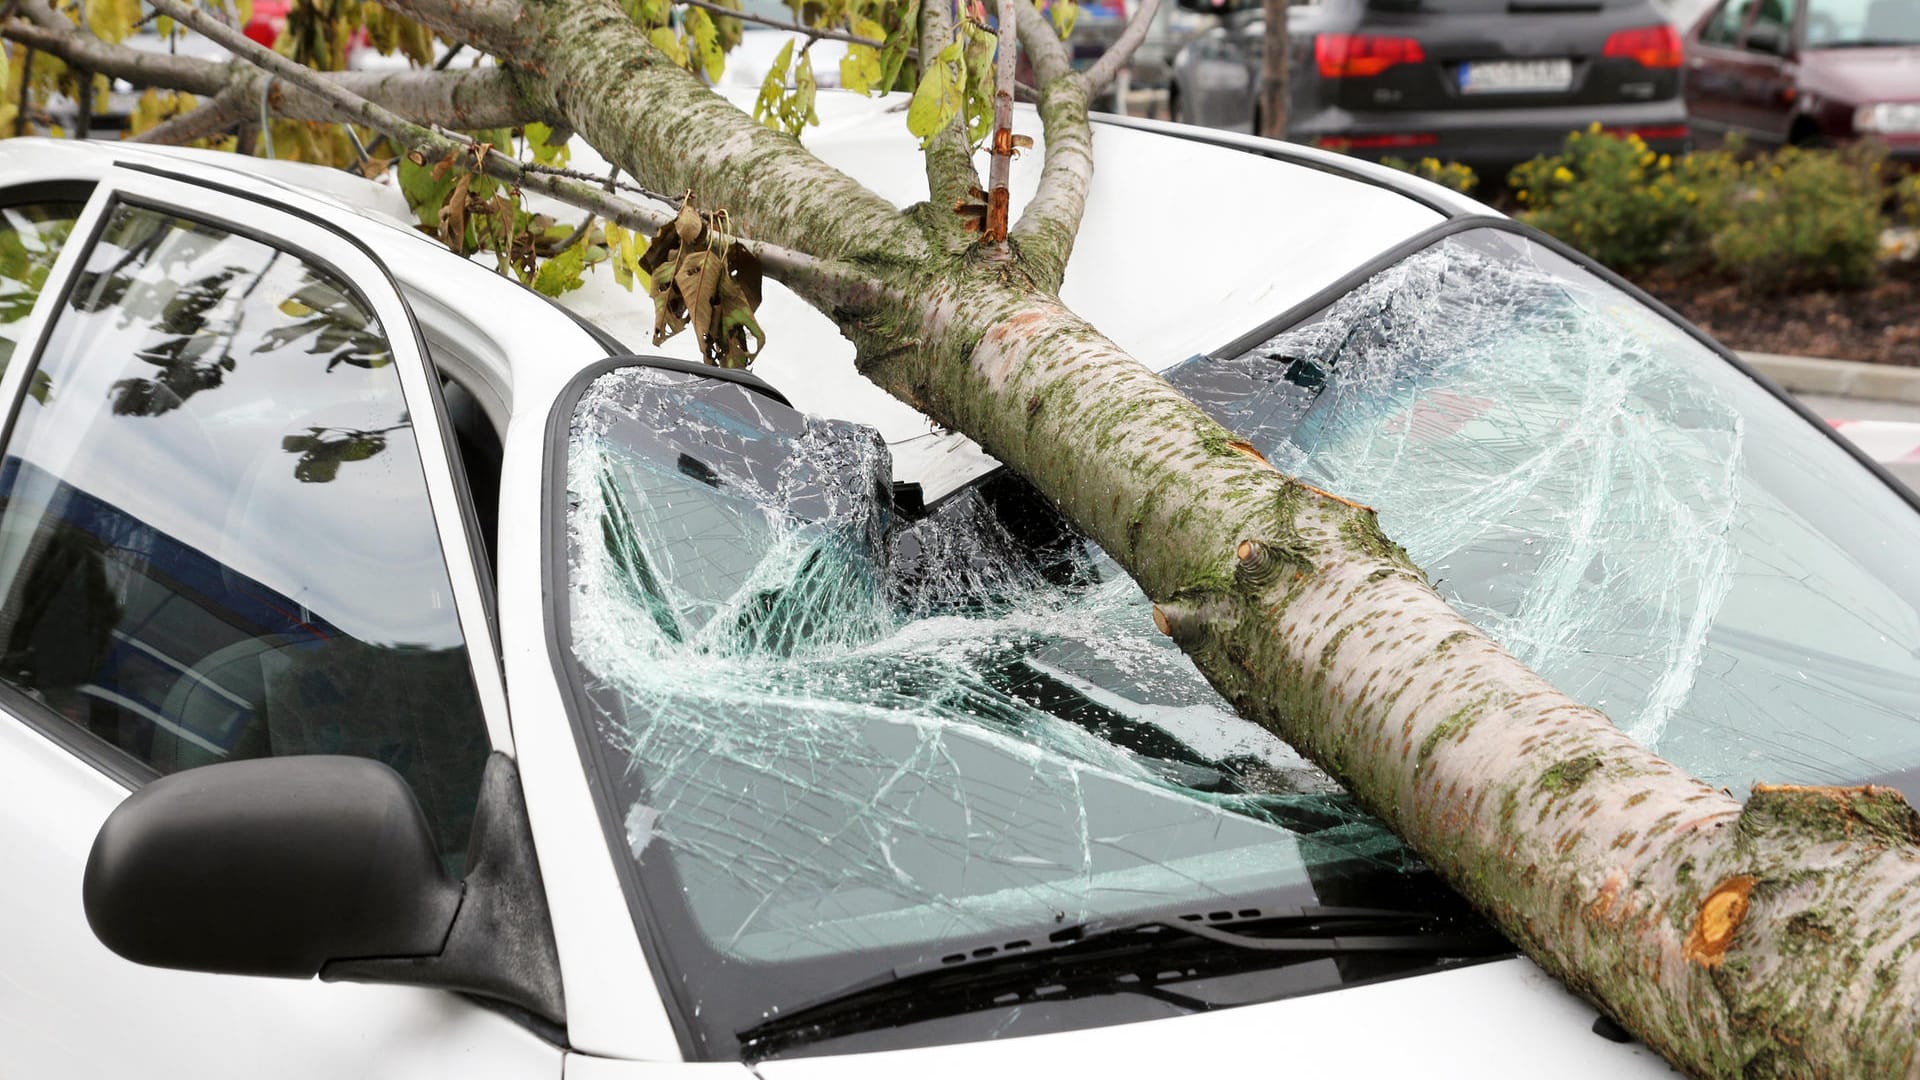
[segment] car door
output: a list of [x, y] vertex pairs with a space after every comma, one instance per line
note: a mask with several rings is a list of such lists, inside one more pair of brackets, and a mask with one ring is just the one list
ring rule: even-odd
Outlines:
[[[1798, 71], [1793, 42], [1800, 0], [1731, 0], [1702, 26], [1700, 44], [1692, 63], [1689, 103], [1697, 118], [1726, 131], [1738, 131], [1764, 144], [1779, 144], [1787, 139]], [[1737, 30], [1737, 36], [1727, 37], [1729, 30]]]
[[1707, 134], [1722, 134], [1732, 129], [1739, 106], [1740, 85], [1745, 57], [1740, 43], [1756, 5], [1753, 0], [1721, 0], [1710, 13], [1696, 24], [1687, 42], [1689, 71], [1685, 92], [1691, 121], [1696, 128]]
[[412, 318], [394, 284], [365, 249], [313, 211], [125, 164], [107, 171], [83, 204], [36, 189], [0, 190], [0, 334], [12, 347], [0, 388], [10, 410], [0, 462], [0, 866], [0, 1076], [558, 1077], [560, 1048], [503, 1012], [444, 991], [176, 972], [140, 966], [113, 955], [91, 933], [81, 906], [81, 878], [96, 830], [129, 791], [160, 775], [201, 764], [270, 754], [343, 753], [383, 760], [413, 786], [450, 870], [458, 874], [486, 754], [511, 747], [494, 643], [435, 391]]

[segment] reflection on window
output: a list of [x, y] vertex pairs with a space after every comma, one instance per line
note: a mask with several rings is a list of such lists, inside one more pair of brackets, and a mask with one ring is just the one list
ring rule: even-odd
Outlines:
[[117, 208], [53, 325], [41, 365], [55, 392], [25, 404], [0, 474], [0, 674], [72, 722], [163, 772], [229, 759], [275, 754], [346, 753], [381, 759], [412, 782], [445, 853], [463, 850], [487, 744], [405, 403], [382, 328], [362, 302], [331, 274], [257, 241], [151, 211]]
[[[29, 315], [44, 286], [46, 279], [82, 208], [80, 203], [21, 204], [0, 209], [0, 372], [4, 372], [17, 344], [19, 325]], [[37, 374], [28, 390], [36, 399], [45, 400], [49, 382], [43, 374]]]

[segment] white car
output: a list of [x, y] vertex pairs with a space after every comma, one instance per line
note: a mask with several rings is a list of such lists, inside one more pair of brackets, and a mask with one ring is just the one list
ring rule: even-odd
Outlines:
[[[1373, 820], [1277, 740], [1233, 717], [1151, 625], [1139, 591], [992, 460], [861, 382], [830, 323], [774, 288], [760, 314], [773, 339], [751, 376], [627, 353], [652, 315], [602, 274], [559, 307], [421, 237], [393, 188], [310, 167], [124, 145], [15, 140], [0, 144], [0, 398], [12, 404], [0, 475], [0, 1076], [14, 1077], [836, 1077], [1378, 1075], [1655, 1076], [1667, 1068], [1495, 936]], [[1443, 190], [1348, 159], [1236, 136], [1117, 121], [1097, 128], [1100, 171], [1064, 298], [1281, 462], [1374, 505], [1452, 600], [1562, 685], [1714, 782], [1876, 780], [1906, 787], [1920, 758], [1917, 509], [1869, 463], [1675, 319], [1537, 235]], [[828, 94], [810, 146], [903, 205], [921, 196], [920, 170], [894, 102]], [[1037, 154], [1017, 163], [1018, 195], [1032, 192]]]

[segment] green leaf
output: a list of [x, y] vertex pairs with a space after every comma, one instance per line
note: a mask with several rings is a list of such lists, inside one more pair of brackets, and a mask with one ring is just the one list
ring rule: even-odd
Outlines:
[[683, 68], [690, 67], [691, 59], [679, 35], [668, 27], [662, 26], [653, 28], [647, 32], [647, 37], [652, 44], [669, 58], [672, 63]]
[[770, 127], [780, 127], [780, 108], [788, 93], [787, 74], [794, 48], [794, 41], [790, 38], [777, 54], [764, 79], [754, 107], [754, 118]]
[[908, 130], [921, 139], [922, 148], [960, 112], [965, 101], [966, 75], [961, 42], [956, 41], [941, 49], [932, 65], [927, 66], [909, 104], [908, 113]]
[[[864, 94], [886, 89], [882, 82], [883, 71], [880, 49], [863, 45], [850, 45], [840, 62], [841, 87], [845, 89]], [[886, 29], [877, 21], [857, 15], [851, 20], [850, 28], [855, 35], [875, 40], [885, 40]]]
[[717, 82], [723, 73], [725, 60], [716, 25], [707, 12], [698, 8], [690, 8], [686, 14], [686, 27], [692, 46], [692, 53], [700, 71], [704, 73], [709, 82]]
[[446, 170], [436, 179], [434, 164], [417, 165], [404, 156], [399, 163], [399, 180], [401, 190], [422, 226], [437, 228], [441, 219], [441, 209], [457, 183], [459, 174], [456, 170]]
[[534, 276], [532, 286], [537, 292], [549, 297], [557, 297], [582, 285], [585, 262], [586, 242], [584, 236], [582, 241], [551, 257], [541, 264]]
[[528, 148], [536, 162], [550, 166], [565, 166], [569, 159], [569, 152], [564, 140], [556, 145], [552, 143], [553, 132], [551, 127], [540, 122], [529, 122], [523, 130]]
[[969, 140], [976, 147], [991, 133], [994, 107], [993, 99], [995, 82], [994, 61], [998, 41], [996, 35], [970, 22], [965, 23], [964, 52], [967, 71], [966, 108]]
[[1052, 23], [1058, 37], [1064, 41], [1069, 37], [1077, 20], [1078, 4], [1073, 0], [1050, 0], [1048, 10]]

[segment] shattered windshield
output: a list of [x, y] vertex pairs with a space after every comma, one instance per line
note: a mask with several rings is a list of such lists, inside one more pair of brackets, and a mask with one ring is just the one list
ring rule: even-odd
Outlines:
[[[574, 406], [565, 460], [564, 651], [641, 925], [695, 1055], [738, 1057], [742, 1032], [832, 995], [931, 965], [1008, 952], [1105, 920], [1242, 918], [1310, 904], [1437, 910], [1458, 902], [1384, 830], [1283, 743], [1234, 715], [1153, 626], [1139, 589], [1014, 477], [993, 475], [927, 509], [895, 497], [887, 451], [868, 429], [799, 415], [747, 386], [670, 370], [626, 366], [592, 380]], [[1170, 378], [1284, 468], [1371, 504], [1452, 603], [1564, 689], [1715, 783], [1882, 779], [1920, 763], [1915, 513], [1839, 448], [1717, 356], [1630, 297], [1514, 233], [1486, 230], [1454, 235], [1386, 270], [1320, 312], [1237, 357], [1195, 357]], [[884, 1048], [1089, 1026], [1302, 993], [1447, 964], [1451, 958], [1329, 955], [1153, 994], [1120, 978], [1094, 999], [1041, 980], [999, 1006], [794, 1052]]]

